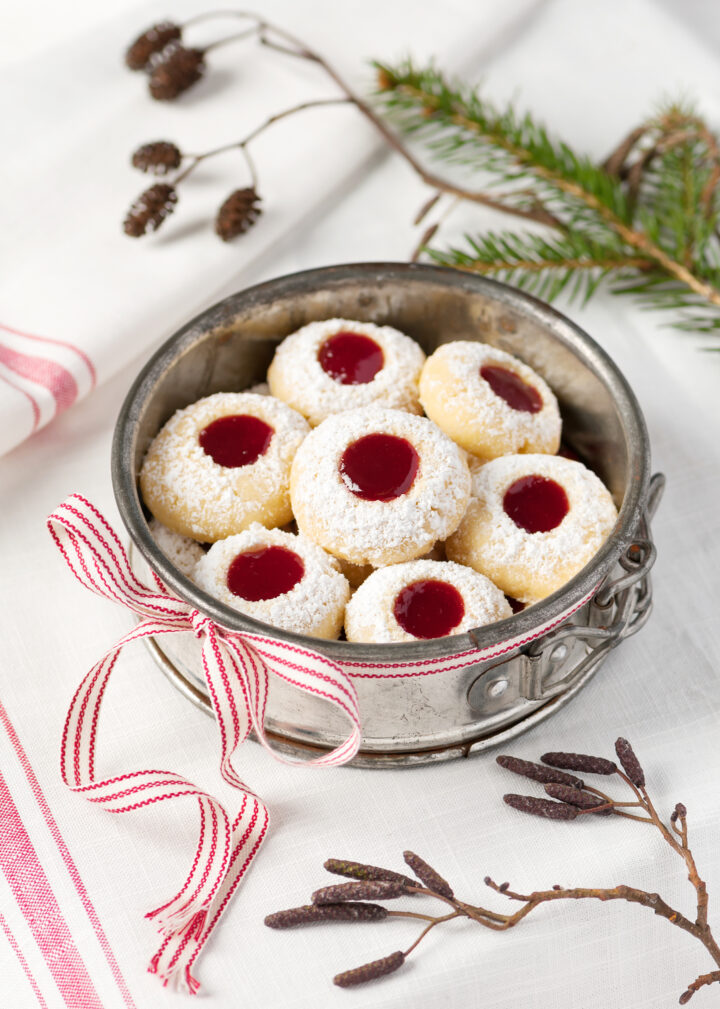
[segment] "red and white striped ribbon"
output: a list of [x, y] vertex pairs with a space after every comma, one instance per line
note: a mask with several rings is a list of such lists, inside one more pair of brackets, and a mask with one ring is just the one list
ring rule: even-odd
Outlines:
[[[322, 697], [347, 717], [352, 728], [346, 740], [333, 751], [303, 763], [319, 766], [339, 765], [353, 758], [361, 742], [361, 726], [356, 692], [350, 677], [335, 663], [317, 653], [256, 634], [237, 634], [222, 627], [170, 593], [158, 578], [153, 589], [137, 580], [118, 536], [96, 507], [77, 493], [61, 504], [48, 518], [49, 532], [73, 573], [85, 588], [123, 605], [145, 619], [123, 637], [87, 672], [72, 700], [62, 737], [61, 772], [69, 788], [114, 813], [128, 812], [170, 799], [194, 797], [199, 809], [200, 829], [196, 852], [187, 879], [178, 893], [148, 915], [157, 921], [164, 938], [148, 969], [160, 975], [164, 983], [176, 982], [194, 994], [200, 987], [191, 970], [234, 892], [247, 871], [268, 831], [268, 812], [263, 802], [242, 782], [232, 765], [233, 755], [252, 728], [263, 745], [272, 751], [264, 732], [264, 716], [270, 672], [307, 693]], [[99, 713], [106, 687], [123, 647], [138, 639], [191, 630], [202, 642], [202, 663], [221, 738], [220, 774], [242, 794], [240, 811], [233, 820], [218, 800], [173, 771], [141, 770], [101, 779], [95, 775], [95, 755]]]

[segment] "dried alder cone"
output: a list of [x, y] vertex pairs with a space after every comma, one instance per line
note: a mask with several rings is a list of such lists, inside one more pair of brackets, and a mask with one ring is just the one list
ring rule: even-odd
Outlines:
[[158, 175], [164, 175], [180, 166], [182, 159], [181, 151], [174, 143], [165, 141], [157, 141], [142, 145], [133, 153], [131, 162], [134, 167], [141, 171]]
[[124, 226], [125, 233], [131, 237], [140, 237], [148, 232], [156, 230], [167, 216], [172, 213], [177, 202], [177, 193], [173, 186], [162, 183], [157, 183], [142, 193], [131, 207], [125, 219]]
[[[450, 920], [465, 918], [498, 933], [513, 928], [540, 905], [558, 900], [592, 899], [601, 902], [616, 900], [641, 905], [700, 941], [719, 969], [720, 947], [715, 942], [707, 919], [708, 895], [687, 842], [687, 807], [677, 802], [667, 824], [661, 819], [647, 791], [643, 769], [629, 742], [620, 736], [615, 747], [622, 769], [610, 760], [585, 754], [557, 752], [543, 754], [543, 765], [501, 754], [496, 761], [501, 767], [544, 786], [552, 801], [543, 797], [511, 793], [504, 796], [505, 803], [523, 813], [576, 823], [584, 817], [601, 813], [651, 825], [682, 860], [695, 893], [697, 909], [694, 921], [669, 906], [658, 894], [622, 884], [607, 888], [567, 888], [556, 884], [548, 889], [522, 894], [511, 889], [509, 882], [495, 883], [489, 875], [484, 878], [486, 886], [521, 906], [514, 913], [506, 914], [459, 900], [448, 882], [419, 855], [405, 850], [403, 859], [417, 877], [417, 881], [394, 870], [349, 860], [329, 859], [323, 864], [328, 872], [352, 878], [358, 882], [321, 888], [313, 894], [313, 903], [268, 915], [264, 922], [274, 930], [333, 921], [375, 921], [394, 917], [420, 920], [424, 928], [408, 948], [335, 975], [334, 983], [341, 987], [357, 986], [396, 972], [431, 929]], [[631, 791], [629, 797], [619, 800], [566, 774], [570, 782], [544, 777], [543, 768], [552, 774], [552, 766], [583, 772], [587, 775], [614, 776]], [[678, 1001], [684, 1006], [699, 989], [720, 981], [720, 970], [698, 976], [681, 995]], [[445, 903], [447, 913], [433, 915], [414, 909], [419, 895]], [[410, 910], [383, 907], [373, 901], [406, 896], [414, 898]]]
[[163, 22], [152, 26], [141, 34], [128, 48], [125, 55], [125, 61], [128, 68], [134, 71], [145, 70], [152, 56], [161, 51], [170, 43], [181, 38], [182, 30], [179, 25], [169, 22]]
[[171, 101], [187, 90], [202, 78], [206, 69], [204, 50], [193, 48], [186, 48], [180, 44], [173, 43], [162, 51], [151, 65], [149, 88], [151, 96], [158, 101]]
[[260, 198], [253, 187], [235, 190], [224, 202], [218, 211], [215, 223], [216, 234], [224, 241], [230, 241], [247, 231], [254, 224], [262, 212], [259, 206]]

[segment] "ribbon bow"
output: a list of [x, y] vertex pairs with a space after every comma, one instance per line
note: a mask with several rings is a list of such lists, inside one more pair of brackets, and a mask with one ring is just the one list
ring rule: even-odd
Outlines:
[[[73, 493], [48, 518], [48, 528], [59, 551], [80, 583], [95, 593], [121, 604], [144, 618], [91, 668], [74, 694], [66, 719], [62, 738], [61, 771], [65, 785], [111, 812], [124, 813], [166, 800], [194, 796], [200, 811], [200, 828], [197, 848], [187, 879], [176, 895], [146, 916], [156, 919], [164, 938], [148, 969], [159, 974], [165, 984], [176, 981], [194, 995], [201, 987], [192, 974], [193, 965], [257, 853], [267, 833], [269, 818], [265, 803], [242, 782], [232, 765], [232, 756], [253, 728], [261, 743], [281, 762], [326, 766], [346, 763], [356, 754], [361, 741], [361, 726], [356, 692], [353, 683], [337, 664], [310, 650], [257, 634], [241, 634], [229, 631], [172, 594], [156, 575], [154, 589], [145, 585], [134, 575], [119, 537], [101, 513], [83, 497]], [[107, 684], [123, 646], [142, 638], [191, 631], [201, 642], [204, 674], [220, 732], [222, 777], [242, 794], [240, 810], [233, 820], [219, 801], [178, 774], [161, 770], [141, 770], [98, 780], [94, 771], [98, 716]], [[269, 745], [263, 727], [270, 672], [306, 693], [321, 697], [339, 709], [352, 723], [349, 736], [337, 749], [308, 761], [292, 761], [277, 754]]]

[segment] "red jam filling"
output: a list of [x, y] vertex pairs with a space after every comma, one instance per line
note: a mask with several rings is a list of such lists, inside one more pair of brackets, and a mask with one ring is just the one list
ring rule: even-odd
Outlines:
[[513, 613], [516, 614], [524, 610], [526, 606], [526, 604], [509, 595], [505, 594], [505, 597]]
[[494, 365], [483, 365], [480, 370], [481, 377], [488, 383], [495, 394], [501, 398], [514, 410], [531, 413], [538, 413], [543, 408], [543, 401], [539, 392], [534, 386], [528, 384], [515, 373], [505, 368]]
[[321, 345], [318, 355], [318, 360], [323, 370], [336, 381], [344, 385], [354, 385], [370, 383], [384, 364], [384, 356], [381, 348], [374, 340], [364, 334], [342, 331], [330, 337]]
[[393, 613], [399, 625], [408, 633], [417, 638], [426, 639], [438, 638], [449, 634], [461, 621], [465, 612], [465, 608], [462, 595], [454, 586], [440, 580], [420, 580], [403, 588], [395, 598]]
[[506, 491], [502, 501], [504, 510], [517, 526], [529, 533], [547, 532], [559, 526], [569, 510], [569, 502], [564, 488], [554, 480], [537, 475], [529, 475], [514, 481]]
[[274, 434], [274, 428], [258, 418], [248, 415], [227, 415], [214, 420], [200, 432], [198, 441], [201, 447], [217, 464], [229, 468], [237, 468], [252, 464], [267, 451]]
[[366, 500], [390, 501], [406, 493], [412, 485], [418, 470], [419, 456], [412, 444], [404, 438], [382, 433], [372, 433], [352, 442], [345, 450], [340, 460], [339, 471], [344, 481], [353, 494]]
[[238, 554], [230, 565], [227, 576], [227, 586], [232, 594], [248, 601], [256, 601], [272, 599], [289, 592], [302, 578], [305, 570], [303, 561], [296, 553], [284, 547], [274, 545], [259, 548]]

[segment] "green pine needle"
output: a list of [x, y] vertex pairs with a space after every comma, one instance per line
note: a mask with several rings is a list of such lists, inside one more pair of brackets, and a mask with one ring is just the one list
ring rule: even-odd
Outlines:
[[[501, 231], [465, 237], [463, 247], [424, 250], [436, 262], [503, 279], [550, 302], [563, 293], [586, 302], [603, 283], [612, 293], [633, 295], [642, 307], [672, 313], [672, 324], [680, 329], [710, 333], [720, 330], [720, 144], [691, 106], [666, 105], [624, 141], [603, 166], [556, 139], [528, 113], [520, 113], [511, 105], [500, 109], [482, 97], [477, 89], [447, 79], [434, 65], [419, 67], [409, 60], [395, 66], [376, 64], [379, 88], [376, 99], [393, 128], [423, 145], [431, 158], [482, 176], [482, 192], [509, 213], [533, 217], [546, 226], [544, 233]], [[467, 190], [468, 199], [479, 193]]]

